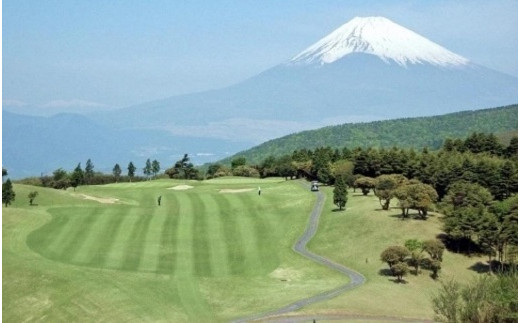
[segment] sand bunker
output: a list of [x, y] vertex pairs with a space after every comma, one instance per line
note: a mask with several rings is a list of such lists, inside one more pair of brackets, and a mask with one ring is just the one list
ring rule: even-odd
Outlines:
[[244, 189], [223, 189], [219, 190], [219, 193], [239, 193], [252, 191], [255, 189], [251, 188], [248, 188]]
[[298, 270], [290, 268], [277, 268], [277, 269], [270, 273], [269, 276], [275, 279], [278, 279], [282, 281], [289, 281], [298, 280], [302, 277], [302, 272]]
[[97, 202], [105, 204], [113, 204], [119, 201], [119, 199], [115, 198], [102, 198], [81, 194], [79, 195], [84, 198], [84, 199], [97, 201]]
[[179, 186], [171, 187], [168, 189], [177, 190], [186, 190], [194, 188], [192, 187], [194, 186], [186, 185], [177, 185]]

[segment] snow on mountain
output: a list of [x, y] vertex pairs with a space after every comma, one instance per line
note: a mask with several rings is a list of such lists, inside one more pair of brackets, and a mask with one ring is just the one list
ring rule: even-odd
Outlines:
[[305, 50], [290, 60], [289, 64], [325, 64], [332, 63], [352, 53], [362, 53], [374, 55], [388, 63], [392, 61], [405, 67], [409, 64], [420, 64], [427, 63], [438, 66], [447, 67], [452, 67], [470, 64], [469, 60], [450, 51], [410, 30], [399, 25], [384, 17], [356, 17], [340, 27]]

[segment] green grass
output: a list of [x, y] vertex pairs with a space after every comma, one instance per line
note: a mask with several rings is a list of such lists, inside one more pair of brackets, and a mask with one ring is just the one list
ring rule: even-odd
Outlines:
[[[314, 202], [314, 196], [297, 183], [278, 179], [263, 180], [240, 178], [225, 178], [203, 182], [186, 182], [165, 180], [86, 187], [64, 191], [15, 185], [16, 199], [14, 205], [3, 209], [3, 317], [7, 321], [44, 320], [48, 321], [93, 320], [119, 321], [222, 321], [275, 308], [337, 286], [346, 281], [344, 277], [299, 256], [290, 249], [303, 230]], [[106, 204], [84, 198], [83, 194], [94, 197], [120, 199], [116, 204]], [[27, 195], [32, 190], [38, 190], [37, 206], [29, 206]], [[223, 189], [253, 189], [242, 193], [218, 193]], [[181, 184], [192, 185], [192, 189], [179, 191], [168, 189]], [[162, 206], [156, 206], [156, 200], [162, 194]], [[256, 189], [261, 184], [263, 196], [258, 196]]]
[[[407, 239], [417, 239], [421, 240], [434, 239], [441, 231], [440, 215], [432, 215], [426, 221], [413, 219], [401, 220], [399, 216], [401, 211], [397, 208], [386, 211], [380, 210], [379, 201], [373, 194], [364, 197], [358, 192], [349, 191], [349, 198], [346, 211], [333, 213], [332, 188], [325, 188], [327, 195], [327, 203], [321, 218], [318, 232], [308, 248], [315, 252], [347, 266], [363, 274], [367, 280], [365, 285], [329, 301], [313, 305], [303, 310], [302, 313], [347, 313], [380, 316], [391, 316], [432, 319], [431, 297], [439, 287], [440, 283], [430, 278], [428, 270], [416, 276], [412, 273], [405, 277], [407, 284], [396, 284], [393, 278], [379, 273], [389, 267], [380, 261], [379, 255], [387, 247], [393, 245], [403, 245]], [[469, 257], [445, 251], [439, 280], [454, 278], [461, 281], [469, 280], [478, 274], [468, 268], [485, 259], [478, 257]]]
[[[3, 316], [6, 321], [44, 320], [49, 321], [225, 321], [277, 308], [295, 301], [336, 287], [349, 281], [345, 277], [298, 255], [290, 249], [303, 232], [316, 197], [295, 181], [286, 181], [275, 178], [265, 180], [229, 177], [202, 182], [165, 180], [86, 187], [64, 191], [15, 185], [16, 199], [14, 205], [3, 209]], [[379, 261], [379, 253], [389, 245], [403, 244], [406, 239], [432, 239], [440, 232], [439, 216], [430, 217], [427, 221], [398, 219], [399, 210], [381, 211], [377, 199], [350, 192], [346, 211], [333, 213], [332, 188], [324, 187], [327, 198], [318, 232], [308, 247], [313, 251], [354, 269], [366, 276], [366, 284], [331, 300], [309, 306], [294, 314], [346, 314], [423, 318], [433, 318], [430, 297], [439, 285], [425, 272], [418, 276], [410, 275], [406, 277], [407, 284], [395, 284], [390, 277], [379, 274], [388, 266]], [[468, 268], [483, 259], [445, 253], [440, 279], [468, 280], [476, 274]], [[85, 199], [81, 194], [102, 198], [118, 198], [117, 204], [107, 204]], [[27, 195], [32, 190], [38, 190], [37, 206], [29, 206]], [[181, 184], [192, 185], [192, 189], [179, 191], [168, 189]], [[252, 189], [241, 193], [218, 193], [222, 189]], [[160, 208], [156, 203], [159, 194], [163, 198]], [[257, 195], [257, 186], [262, 187], [262, 196]]]

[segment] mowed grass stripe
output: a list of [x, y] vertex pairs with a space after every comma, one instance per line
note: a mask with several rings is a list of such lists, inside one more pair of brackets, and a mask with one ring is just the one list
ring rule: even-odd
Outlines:
[[117, 269], [122, 269], [126, 256], [128, 246], [128, 242], [131, 236], [131, 233], [136, 223], [144, 212], [144, 209], [139, 207], [126, 207], [120, 209], [117, 216], [121, 216], [123, 219], [118, 230], [117, 231], [112, 246], [108, 252], [105, 262], [106, 268]]
[[115, 214], [113, 211], [111, 215], [106, 215], [106, 220], [102, 229], [98, 233], [95, 240], [96, 244], [93, 244], [91, 250], [91, 257], [88, 263], [89, 266], [105, 268], [110, 266], [107, 263], [107, 258], [111, 251], [113, 247], [117, 237], [119, 236], [119, 231], [123, 222], [125, 218], [124, 211], [128, 209], [126, 207]]
[[[54, 256], [52, 259], [56, 260], [60, 260], [60, 255], [62, 248], [67, 242], [71, 231], [77, 229], [77, 221], [82, 219], [80, 215], [79, 217], [77, 213], [80, 209], [83, 213], [84, 208], [62, 208], [58, 209], [54, 209], [50, 210], [52, 214], [56, 216], [64, 219], [64, 221], [60, 221], [60, 223], [51, 221], [50, 226], [58, 225], [57, 231], [53, 229], [51, 234], [55, 234], [55, 237], [49, 237], [49, 244], [47, 249], [51, 251]], [[48, 234], [50, 233], [41, 232], [44, 234]]]
[[187, 194], [189, 198], [193, 212], [192, 238], [193, 244], [192, 242], [193, 263], [194, 271], [197, 276], [207, 277], [212, 275], [211, 261], [208, 238], [207, 217], [207, 213], [206, 206], [199, 194], [195, 193]]
[[219, 219], [222, 226], [222, 235], [226, 243], [227, 259], [230, 274], [234, 275], [238, 275], [245, 272], [245, 253], [241, 233], [238, 227], [237, 220], [236, 210], [232, 209], [229, 199], [232, 194], [213, 194], [212, 196], [215, 200], [220, 211], [219, 214]]
[[44, 225], [40, 228], [30, 233], [27, 238], [27, 245], [32, 249], [43, 256], [53, 260], [58, 260], [59, 255], [55, 247], [59, 245], [58, 243], [66, 233], [69, 221], [69, 216], [60, 214], [56, 215], [53, 215], [51, 221]]
[[155, 272], [158, 264], [160, 251], [161, 247], [161, 240], [162, 226], [165, 221], [167, 215], [169, 210], [168, 206], [164, 202], [162, 206], [157, 206], [152, 209], [154, 214], [149, 225], [145, 240], [144, 249], [138, 271], [149, 272]]
[[212, 271], [212, 275], [215, 277], [224, 277], [228, 275], [230, 271], [227, 255], [226, 236], [224, 235], [223, 224], [220, 219], [221, 219], [220, 212], [222, 212], [219, 207], [214, 198], [207, 194], [203, 196], [203, 202], [206, 206], [206, 218], [208, 230], [207, 229], [207, 234], [209, 242], [209, 254]]
[[157, 263], [155, 271], [160, 274], [174, 274], [177, 260], [177, 250], [176, 245], [178, 229], [178, 225], [180, 216], [180, 210], [179, 201], [175, 193], [168, 196], [168, 204], [164, 203], [160, 208], [164, 207], [166, 210], [164, 221], [162, 224], [162, 230], [160, 236], [160, 245], [159, 252], [157, 256]]
[[110, 268], [115, 268], [123, 270], [136, 270], [140, 262], [140, 257], [144, 249], [144, 238], [143, 237], [146, 233], [146, 227], [149, 225], [150, 209], [154, 204], [154, 192], [149, 190], [137, 190], [132, 192], [135, 198], [138, 202], [140, 206], [128, 208], [122, 226], [115, 243], [107, 259]]
[[255, 256], [261, 261], [261, 266], [253, 267], [253, 271], [259, 274], [263, 274], [268, 273], [275, 269], [280, 264], [277, 255], [277, 249], [275, 239], [272, 228], [263, 207], [262, 206], [270, 204], [272, 199], [265, 196], [256, 197], [249, 194], [242, 194], [240, 197], [242, 204], [248, 211], [243, 214], [250, 219], [251, 227], [254, 233], [252, 237], [255, 249]]
[[92, 258], [95, 254], [96, 250], [100, 243], [98, 239], [99, 237], [99, 232], [103, 230], [109, 223], [112, 219], [113, 208], [109, 207], [96, 208], [96, 209], [99, 216], [97, 220], [93, 225], [89, 227], [89, 231], [82, 244], [78, 249], [76, 253], [72, 259], [72, 262], [76, 264], [89, 265]]
[[138, 215], [131, 232], [127, 240], [124, 259], [122, 264], [121, 269], [126, 270], [135, 271], [139, 267], [144, 250], [145, 249], [146, 237], [150, 223], [153, 217], [153, 213], [151, 213], [149, 209], [144, 209], [142, 214]]
[[192, 205], [186, 193], [187, 192], [177, 192], [180, 210], [179, 211], [179, 218], [176, 245], [176, 271], [175, 275], [178, 277], [186, 277], [186, 279], [193, 279], [194, 274], [193, 247], [193, 229], [192, 227], [194, 222]]
[[89, 208], [88, 215], [83, 215], [79, 216], [75, 215], [70, 215], [75, 218], [73, 219], [75, 224], [73, 230], [69, 230], [65, 238], [65, 242], [63, 246], [59, 252], [59, 260], [65, 262], [71, 262], [75, 255], [81, 247], [83, 243], [86, 239], [89, 233], [92, 232], [91, 228], [99, 218], [99, 210], [95, 208]]
[[236, 219], [237, 226], [237, 230], [241, 239], [239, 243], [243, 246], [244, 252], [244, 275], [250, 275], [258, 271], [262, 271], [263, 264], [262, 263], [257, 245], [261, 243], [258, 239], [254, 221], [253, 222], [251, 213], [255, 205], [256, 201], [250, 200], [251, 204], [247, 205], [244, 201], [244, 195], [257, 194], [248, 192], [244, 193], [230, 194], [228, 198], [231, 204], [235, 206], [234, 214]]

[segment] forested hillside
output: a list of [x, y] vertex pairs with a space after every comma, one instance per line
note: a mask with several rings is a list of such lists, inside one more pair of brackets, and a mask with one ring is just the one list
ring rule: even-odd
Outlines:
[[334, 148], [348, 147], [352, 148], [357, 147], [389, 148], [395, 146], [401, 148], [419, 148], [428, 147], [434, 149], [440, 148], [445, 138], [463, 138], [474, 132], [499, 134], [517, 132], [518, 104], [502, 107], [472, 111], [467, 111], [431, 117], [408, 118], [353, 124], [347, 124], [326, 127], [314, 130], [300, 132], [266, 142], [222, 161], [224, 163], [228, 163], [236, 156], [244, 156], [249, 163], [258, 163], [266, 157], [271, 155], [277, 157], [287, 154], [302, 148], [312, 149], [323, 146], [328, 146]]

